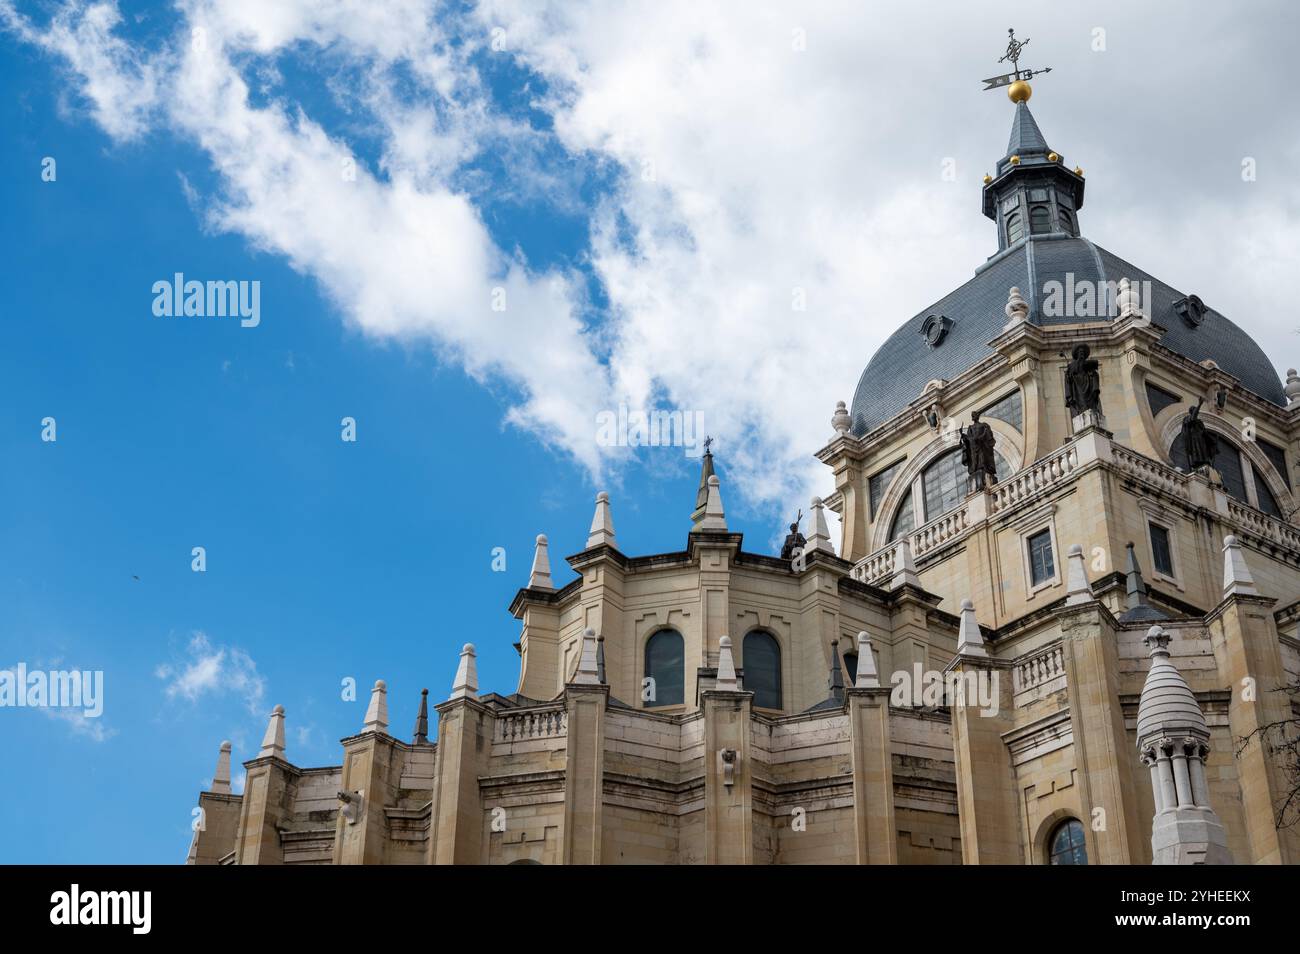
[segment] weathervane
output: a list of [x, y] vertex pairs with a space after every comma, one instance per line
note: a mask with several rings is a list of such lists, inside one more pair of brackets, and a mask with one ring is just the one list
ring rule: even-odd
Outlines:
[[1008, 95], [1015, 102], [1022, 102], [1028, 99], [1031, 91], [1027, 81], [1035, 75], [1051, 72], [1051, 67], [1038, 70], [1020, 68], [1018, 62], [1022, 51], [1029, 44], [1030, 40], [1018, 41], [1014, 35], [1014, 29], [1008, 29], [1009, 39], [1005, 54], [999, 58], [998, 63], [1011, 62], [1014, 72], [984, 79], [985, 90], [989, 90], [1009, 86]]

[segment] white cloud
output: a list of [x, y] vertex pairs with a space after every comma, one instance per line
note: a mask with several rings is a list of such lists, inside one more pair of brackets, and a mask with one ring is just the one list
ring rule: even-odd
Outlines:
[[243, 650], [225, 645], [214, 645], [204, 632], [194, 632], [181, 659], [159, 665], [154, 674], [165, 683], [164, 692], [167, 698], [193, 702], [207, 695], [230, 694], [239, 697], [252, 714], [262, 714], [265, 680], [258, 671], [255, 661]]
[[75, 735], [83, 736], [96, 743], [103, 743], [117, 735], [118, 731], [105, 725], [101, 718], [89, 718], [83, 710], [72, 708], [45, 707], [38, 710], [55, 720], [65, 723]]
[[[159, 53], [131, 50], [112, 34], [112, 7], [71, 5], [43, 30], [6, 12], [11, 29], [63, 59], [80, 80], [96, 120], [115, 138], [135, 137], [151, 121], [200, 145], [220, 177], [220, 195], [207, 199], [208, 220], [312, 275], [345, 315], [369, 336], [429, 342], [485, 383], [505, 382], [520, 396], [506, 417], [598, 472], [609, 462], [594, 441], [597, 410], [658, 404], [701, 411], [724, 456], [729, 479], [749, 502], [804, 505], [810, 492], [828, 490], [829, 475], [809, 454], [827, 438], [834, 401], [850, 399], [866, 359], [900, 323], [968, 278], [995, 246], [993, 228], [979, 213], [979, 177], [1001, 153], [1011, 117], [1004, 95], [979, 92], [978, 78], [995, 73], [1004, 37], [974, 3], [876, 8], [846, 3], [754, 4], [669, 0], [651, 6], [574, 0], [482, 0], [469, 22], [441, 23], [425, 2], [184, 0], [184, 29]], [[1285, 172], [1298, 156], [1294, 104], [1241, 95], [1244, 88], [1285, 89], [1296, 13], [1287, 3], [1261, 6], [1247, 19], [1228, 9], [1176, 10], [1106, 1], [1084, 9], [1025, 15], [1031, 65], [1056, 67], [1039, 84], [1034, 106], [1049, 143], [1089, 169], [1089, 204], [1080, 217], [1085, 234], [1175, 286], [1187, 287], [1254, 333], [1282, 366], [1297, 363], [1288, 289], [1300, 236], [1297, 184]], [[615, 171], [615, 185], [593, 212], [589, 260], [610, 304], [598, 328], [583, 327], [581, 279], [563, 270], [540, 271], [491, 240], [475, 193], [458, 180], [468, 161], [490, 149], [516, 162], [507, 190], [573, 202], [563, 176], [535, 157], [540, 134], [496, 114], [472, 56], [510, 56], [544, 79], [533, 105], [552, 116], [555, 136], [573, 161]], [[276, 58], [290, 52], [331, 64], [327, 85], [353, 111], [348, 129], [327, 130], [276, 82]], [[378, 176], [359, 165], [355, 183], [339, 175], [358, 128], [382, 141]], [[1246, 154], [1260, 159], [1260, 182], [1245, 188], [1236, 173]], [[483, 51], [495, 27], [505, 28], [505, 52]], [[495, 287], [506, 288], [508, 311], [489, 308]], [[1107, 51], [1094, 51], [1097, 23], [1105, 24]], [[795, 288], [807, 294], [807, 311], [791, 309]], [[948, 157], [956, 159], [957, 181], [940, 177]]]

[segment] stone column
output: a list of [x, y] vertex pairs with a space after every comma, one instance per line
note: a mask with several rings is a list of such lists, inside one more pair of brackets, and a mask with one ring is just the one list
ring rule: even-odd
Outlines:
[[996, 711], [985, 715], [972, 699], [952, 706], [952, 729], [963, 864], [1023, 864], [1025, 859], [1021, 844], [1021, 826], [1016, 776], [1002, 734], [1012, 728], [1011, 674], [1007, 665], [991, 658], [962, 655], [955, 659], [947, 671], [960, 673], [967, 682], [971, 677], [995, 680], [998, 687]]
[[707, 864], [749, 865], [753, 861], [752, 776], [750, 734], [750, 721], [753, 692], [715, 690], [702, 692], [702, 704], [705, 720], [704, 741], [705, 813], [705, 860]]
[[898, 863], [897, 840], [892, 771], [892, 756], [889, 717], [889, 687], [847, 689], [852, 755], [857, 864], [894, 865]]
[[[1247, 738], [1259, 727], [1289, 718], [1289, 699], [1277, 690], [1288, 683], [1281, 661], [1279, 636], [1271, 614], [1275, 599], [1231, 592], [1210, 616], [1211, 639], [1220, 676], [1230, 689], [1229, 726], [1233, 740]], [[1276, 809], [1289, 789], [1280, 761], [1269, 756], [1256, 738], [1236, 758], [1252, 863], [1300, 864], [1300, 831], [1294, 826], [1280, 830], [1276, 827]]]
[[1113, 619], [1102, 604], [1090, 601], [1058, 611], [1063, 639], [1063, 653], [1080, 796], [1080, 811], [1085, 819], [1099, 817], [1093, 814], [1100, 808], [1105, 825], [1099, 831], [1086, 824], [1090, 862], [1102, 864], [1145, 864], [1149, 859], [1143, 827], [1139, 819], [1131, 742], [1125, 724], [1119, 699], [1121, 692], [1117, 648], [1118, 638]]
[[336, 833], [333, 857], [335, 865], [384, 863], [387, 834], [385, 808], [396, 804], [398, 775], [401, 765], [397, 747], [400, 743], [385, 733], [370, 731], [343, 740], [344, 756], [340, 788], [352, 800], [340, 803], [340, 810], [336, 819]]
[[279, 756], [268, 755], [245, 762], [246, 774], [245, 792], [242, 799], [238, 838], [236, 842], [236, 863], [240, 865], [282, 864], [284, 859], [279, 830], [287, 820], [296, 794], [297, 781], [301, 774], [299, 770]]
[[478, 864], [484, 862], [484, 842], [486, 823], [478, 779], [486, 770], [490, 754], [494, 719], [490, 711], [475, 698], [461, 697], [436, 706], [439, 717], [436, 770], [433, 791], [429, 854], [432, 864]]
[[566, 687], [565, 696], [567, 711], [567, 737], [563, 834], [563, 863], [568, 864], [598, 864], [602, 863], [604, 728], [604, 717], [609, 695], [609, 686], [597, 684], [571, 684]]

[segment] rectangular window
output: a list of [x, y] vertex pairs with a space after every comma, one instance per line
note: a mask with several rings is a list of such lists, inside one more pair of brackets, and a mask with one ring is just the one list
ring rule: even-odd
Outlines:
[[1050, 531], [1046, 529], [1029, 537], [1027, 541], [1031, 579], [1031, 585], [1036, 586], [1049, 581], [1055, 577], [1055, 570]]
[[1168, 577], [1174, 577], [1169, 530], [1157, 524], [1151, 523], [1149, 527], [1154, 566], [1156, 571]]

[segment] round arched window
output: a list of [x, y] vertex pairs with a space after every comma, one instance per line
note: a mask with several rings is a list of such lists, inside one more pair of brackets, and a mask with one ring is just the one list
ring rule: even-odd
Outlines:
[[682, 704], [684, 700], [684, 643], [682, 635], [674, 630], [666, 629], [654, 633], [645, 645], [645, 670], [646, 682], [642, 694], [646, 708]]
[[1054, 830], [1048, 842], [1048, 862], [1053, 865], [1087, 865], [1087, 859], [1084, 829], [1079, 820], [1071, 818], [1058, 825]]
[[757, 707], [780, 709], [782, 705], [781, 682], [781, 657], [779, 644], [771, 634], [761, 631], [752, 631], [744, 637], [742, 658], [744, 677], [744, 688], [755, 693], [753, 704]]
[[1030, 230], [1032, 234], [1040, 234], [1050, 231], [1050, 212], [1046, 206], [1033, 206], [1030, 211]]

